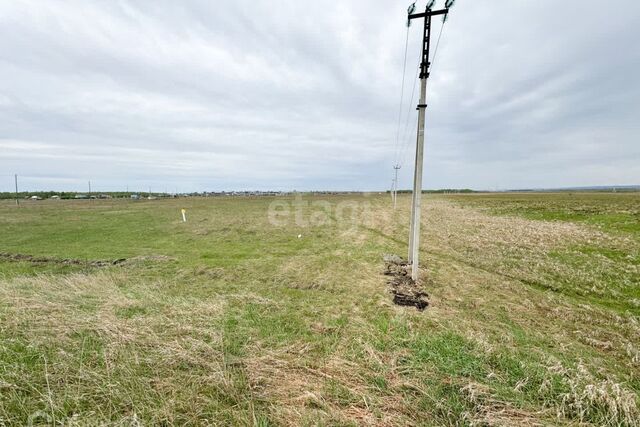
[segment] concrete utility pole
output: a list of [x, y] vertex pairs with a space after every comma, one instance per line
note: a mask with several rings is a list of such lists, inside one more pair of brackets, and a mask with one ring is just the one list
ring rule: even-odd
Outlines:
[[91, 186], [91, 182], [89, 179], [88, 183], [89, 197], [91, 200], [91, 191], [92, 193]]
[[397, 205], [397, 197], [398, 177], [398, 170], [402, 167], [398, 164], [397, 163], [394, 167], [395, 174], [393, 192], [393, 202], [394, 210], [396, 209]]
[[18, 175], [16, 174], [14, 175], [15, 181], [15, 189], [16, 205], [19, 206], [18, 186]]
[[396, 180], [392, 179], [390, 193], [392, 201], [393, 204], [394, 202], [394, 195], [395, 181]]
[[414, 181], [412, 197], [412, 207], [410, 228], [408, 260], [412, 267], [412, 272], [411, 276], [414, 281], [418, 280], [419, 270], [419, 249], [421, 214], [422, 181], [423, 173], [424, 143], [425, 130], [426, 90], [430, 64], [429, 58], [431, 35], [431, 24], [433, 16], [442, 15], [446, 16], [453, 1], [447, 0], [445, 9], [433, 11], [434, 0], [429, 0], [424, 13], [409, 14], [408, 18], [410, 20], [424, 18], [420, 71], [419, 77], [421, 82], [420, 91], [420, 99], [417, 108], [419, 112], [418, 123], [414, 176]]

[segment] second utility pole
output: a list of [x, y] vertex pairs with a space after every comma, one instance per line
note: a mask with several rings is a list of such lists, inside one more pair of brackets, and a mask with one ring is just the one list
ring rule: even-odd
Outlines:
[[393, 167], [395, 171], [394, 185], [392, 191], [393, 195], [392, 200], [393, 198], [393, 204], [394, 210], [396, 209], [397, 205], [397, 198], [398, 178], [398, 170], [402, 167], [398, 164], [397, 164]]
[[14, 175], [15, 181], [15, 195], [16, 205], [19, 206], [19, 202], [18, 187], [18, 175], [16, 174]]
[[420, 69], [420, 79], [421, 83], [420, 92], [420, 99], [417, 108], [419, 112], [414, 175], [414, 181], [412, 197], [412, 207], [410, 228], [408, 260], [412, 267], [412, 271], [411, 276], [414, 281], [418, 281], [419, 267], [419, 250], [421, 211], [422, 184], [424, 149], [425, 111], [427, 106], [426, 101], [426, 90], [427, 80], [429, 76], [429, 54], [431, 34], [431, 25], [432, 17], [438, 15], [446, 15], [448, 12], [448, 8], [435, 11], [431, 10], [434, 2], [429, 0], [424, 13], [410, 14], [408, 18], [409, 22], [413, 19], [424, 18], [423, 35]]

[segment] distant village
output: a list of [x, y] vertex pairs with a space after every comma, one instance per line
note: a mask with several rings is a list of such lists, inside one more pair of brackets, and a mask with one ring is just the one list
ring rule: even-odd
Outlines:
[[[57, 192], [49, 191], [47, 192], [21, 192], [17, 193], [6, 192], [0, 193], [0, 199], [15, 199], [35, 201], [42, 200], [67, 200], [118, 199], [145, 200], [149, 200], [184, 197], [250, 197], [273, 196], [285, 196], [296, 194], [296, 191], [283, 192], [281, 191], [231, 191], [209, 192], [173, 193], [133, 192], [115, 192], [93, 193], [63, 192]], [[346, 194], [351, 192], [321, 191], [305, 192], [307, 194], [317, 194], [321, 195], [340, 194]]]

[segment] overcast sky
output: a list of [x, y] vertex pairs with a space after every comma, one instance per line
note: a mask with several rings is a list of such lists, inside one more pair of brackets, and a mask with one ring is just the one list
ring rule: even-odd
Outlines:
[[[368, 0], [314, 1], [257, 0], [223, 1], [1, 0], [0, 5], [0, 192], [13, 189], [13, 173], [19, 174], [23, 189], [85, 190], [89, 179], [95, 190], [191, 191], [257, 189], [298, 189], [376, 190], [390, 187], [394, 160], [402, 163], [400, 187], [410, 188], [415, 136], [416, 98], [409, 104], [419, 55], [420, 25], [411, 27], [400, 142], [396, 144], [408, 1]], [[429, 188], [462, 187], [481, 189], [640, 184], [640, 1], [628, 0], [610, 3], [598, 1], [459, 0], [446, 23], [429, 80], [424, 187]], [[434, 20], [435, 37], [442, 21]]]

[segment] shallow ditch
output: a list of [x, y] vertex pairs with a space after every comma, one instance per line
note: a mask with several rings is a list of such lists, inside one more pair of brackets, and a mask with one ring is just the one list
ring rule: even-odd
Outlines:
[[40, 256], [36, 256], [25, 254], [0, 253], [0, 260], [18, 262], [30, 262], [34, 264], [44, 264], [67, 265], [94, 267], [106, 267], [120, 265], [125, 265], [137, 262], [150, 261], [169, 261], [175, 259], [170, 257], [162, 255], [142, 256], [127, 258], [120, 258], [112, 260], [87, 260], [67, 258], [57, 258]]

